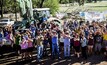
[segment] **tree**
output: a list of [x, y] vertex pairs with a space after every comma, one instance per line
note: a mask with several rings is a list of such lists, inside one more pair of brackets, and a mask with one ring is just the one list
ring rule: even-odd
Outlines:
[[43, 6], [43, 4], [45, 0], [41, 0], [40, 7], [41, 9]]
[[1, 3], [0, 7], [1, 5], [1, 18], [3, 18], [3, 0], [0, 0], [0, 5]]
[[57, 10], [58, 12], [59, 6], [59, 0], [32, 0], [33, 6], [33, 8], [50, 8], [51, 13], [54, 14]]
[[47, 7], [50, 8], [52, 14], [55, 14], [56, 10], [57, 12], [59, 8], [59, 4], [58, 0], [49, 0], [45, 1], [45, 2], [43, 7]]

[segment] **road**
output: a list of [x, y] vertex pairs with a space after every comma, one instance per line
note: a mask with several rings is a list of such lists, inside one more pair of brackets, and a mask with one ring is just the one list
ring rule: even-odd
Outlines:
[[36, 55], [37, 55], [35, 51], [33, 54], [33, 59], [27, 60], [23, 60], [22, 62], [21, 57], [22, 56], [16, 56], [14, 53], [5, 55], [5, 57], [4, 58], [0, 58], [0, 65], [107, 65], [107, 58], [103, 57], [105, 56], [101, 54], [102, 55], [95, 55], [95, 54], [89, 57], [88, 58], [85, 63], [82, 62], [84, 62], [83, 58], [78, 59], [73, 55], [75, 54], [71, 53], [71, 57], [68, 58], [70, 59], [64, 59], [63, 54], [63, 53], [60, 54], [61, 58], [60, 60], [56, 59], [52, 60], [51, 57], [52, 56], [44, 57], [39, 64], [36, 60]]

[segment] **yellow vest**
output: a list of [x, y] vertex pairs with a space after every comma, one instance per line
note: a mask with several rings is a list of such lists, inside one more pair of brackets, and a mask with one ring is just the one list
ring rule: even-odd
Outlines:
[[103, 39], [106, 40], [107, 40], [107, 34], [103, 34]]

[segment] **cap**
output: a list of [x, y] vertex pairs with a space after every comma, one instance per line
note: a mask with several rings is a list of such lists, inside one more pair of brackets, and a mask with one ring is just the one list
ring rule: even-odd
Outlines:
[[69, 31], [64, 32], [67, 33], [69, 33]]
[[46, 30], [42, 31], [45, 32], [46, 32]]
[[54, 30], [51, 31], [54, 33], [56, 33], [56, 31]]

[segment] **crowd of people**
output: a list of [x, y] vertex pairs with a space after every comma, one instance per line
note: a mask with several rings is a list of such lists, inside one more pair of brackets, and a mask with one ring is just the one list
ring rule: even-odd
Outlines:
[[[11, 46], [16, 53], [21, 53], [22, 59], [26, 59], [33, 58], [33, 51], [37, 51], [37, 60], [40, 62], [43, 57], [48, 57], [51, 52], [51, 55], [52, 59], [55, 59], [57, 55], [58, 59], [61, 59], [60, 54], [61, 53], [63, 53], [65, 55], [63, 56], [66, 60], [66, 58], [70, 58], [71, 54], [71, 53], [73, 50], [75, 55], [78, 59], [82, 56], [85, 60], [86, 59], [92, 55], [95, 54], [104, 54], [106, 57], [107, 53], [107, 23], [99, 22], [94, 22], [96, 21], [90, 22], [92, 23], [82, 21], [78, 21], [75, 19], [76, 20], [72, 20], [68, 21], [69, 20], [64, 20], [64, 22], [62, 25], [60, 22], [61, 26], [60, 28], [59, 25], [54, 23], [54, 21], [48, 22], [44, 22], [38, 26], [39, 25], [37, 25], [33, 23], [29, 25], [31, 26], [27, 29], [23, 30], [16, 30], [11, 27], [7, 27], [2, 29], [0, 29], [0, 52], [1, 56], [3, 51], [8, 47]], [[50, 51], [47, 50], [49, 47]]]

